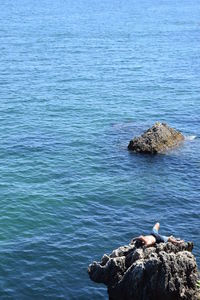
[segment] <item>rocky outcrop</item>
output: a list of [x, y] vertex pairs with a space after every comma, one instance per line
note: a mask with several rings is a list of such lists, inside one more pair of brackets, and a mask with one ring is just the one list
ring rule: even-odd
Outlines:
[[139, 153], [148, 153], [152, 154], [161, 153], [165, 152], [170, 149], [178, 146], [184, 140], [184, 136], [179, 132], [174, 129], [169, 127], [167, 124], [163, 123], [157, 122], [151, 128], [146, 131], [139, 137], [137, 137], [133, 139], [129, 142], [128, 149]]
[[108, 286], [108, 294], [110, 300], [192, 300], [196, 300], [198, 296], [197, 286], [196, 284], [198, 275], [197, 266], [195, 258], [191, 252], [193, 247], [193, 243], [185, 243], [177, 245], [169, 243], [161, 243], [146, 249], [136, 242], [133, 242], [127, 246], [121, 247], [115, 250], [109, 255], [103, 255], [101, 262], [94, 262], [89, 265], [88, 272], [91, 279], [92, 280], [99, 283], [103, 283]]

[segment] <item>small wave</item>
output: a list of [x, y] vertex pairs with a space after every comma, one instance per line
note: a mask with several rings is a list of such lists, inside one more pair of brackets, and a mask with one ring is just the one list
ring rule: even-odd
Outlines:
[[186, 141], [187, 140], [190, 140], [191, 141], [196, 139], [198, 137], [196, 135], [192, 135], [190, 136], [185, 136]]

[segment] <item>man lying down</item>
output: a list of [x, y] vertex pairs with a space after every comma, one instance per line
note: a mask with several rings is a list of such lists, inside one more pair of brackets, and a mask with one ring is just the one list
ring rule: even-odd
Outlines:
[[137, 240], [141, 241], [144, 246], [148, 247], [152, 246], [157, 243], [163, 243], [170, 242], [174, 244], [179, 244], [184, 242], [184, 240], [180, 240], [176, 239], [172, 236], [167, 237], [167, 236], [160, 235], [158, 232], [160, 227], [160, 224], [158, 223], [156, 223], [153, 228], [151, 234], [146, 236], [142, 236], [142, 235], [133, 239], [132, 242]]

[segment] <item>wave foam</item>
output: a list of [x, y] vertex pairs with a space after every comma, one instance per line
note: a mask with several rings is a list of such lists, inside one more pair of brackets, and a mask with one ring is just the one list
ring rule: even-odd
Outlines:
[[196, 135], [193, 135], [189, 136], [185, 136], [186, 140], [194, 140], [198, 137]]

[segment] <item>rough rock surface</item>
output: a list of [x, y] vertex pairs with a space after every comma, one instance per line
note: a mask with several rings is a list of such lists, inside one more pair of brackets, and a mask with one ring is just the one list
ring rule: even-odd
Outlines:
[[115, 250], [109, 255], [104, 255], [100, 263], [94, 262], [88, 266], [88, 271], [89, 275], [92, 280], [98, 283], [103, 283], [108, 286], [108, 294], [110, 300], [177, 300], [181, 299], [190, 300], [196, 300], [198, 296], [198, 293], [196, 284], [198, 276], [197, 266], [195, 258], [191, 252], [193, 247], [193, 243], [185, 243], [177, 245], [174, 245], [170, 243], [161, 243], [146, 249], [136, 242], [134, 242], [126, 246], [121, 247]]
[[133, 139], [129, 142], [128, 149], [140, 153], [151, 153], [149, 154], [161, 153], [165, 152], [170, 149], [176, 147], [184, 140], [184, 136], [179, 132], [174, 129], [169, 127], [167, 124], [163, 123], [157, 122], [151, 128], [146, 131], [139, 137], [137, 137]]

